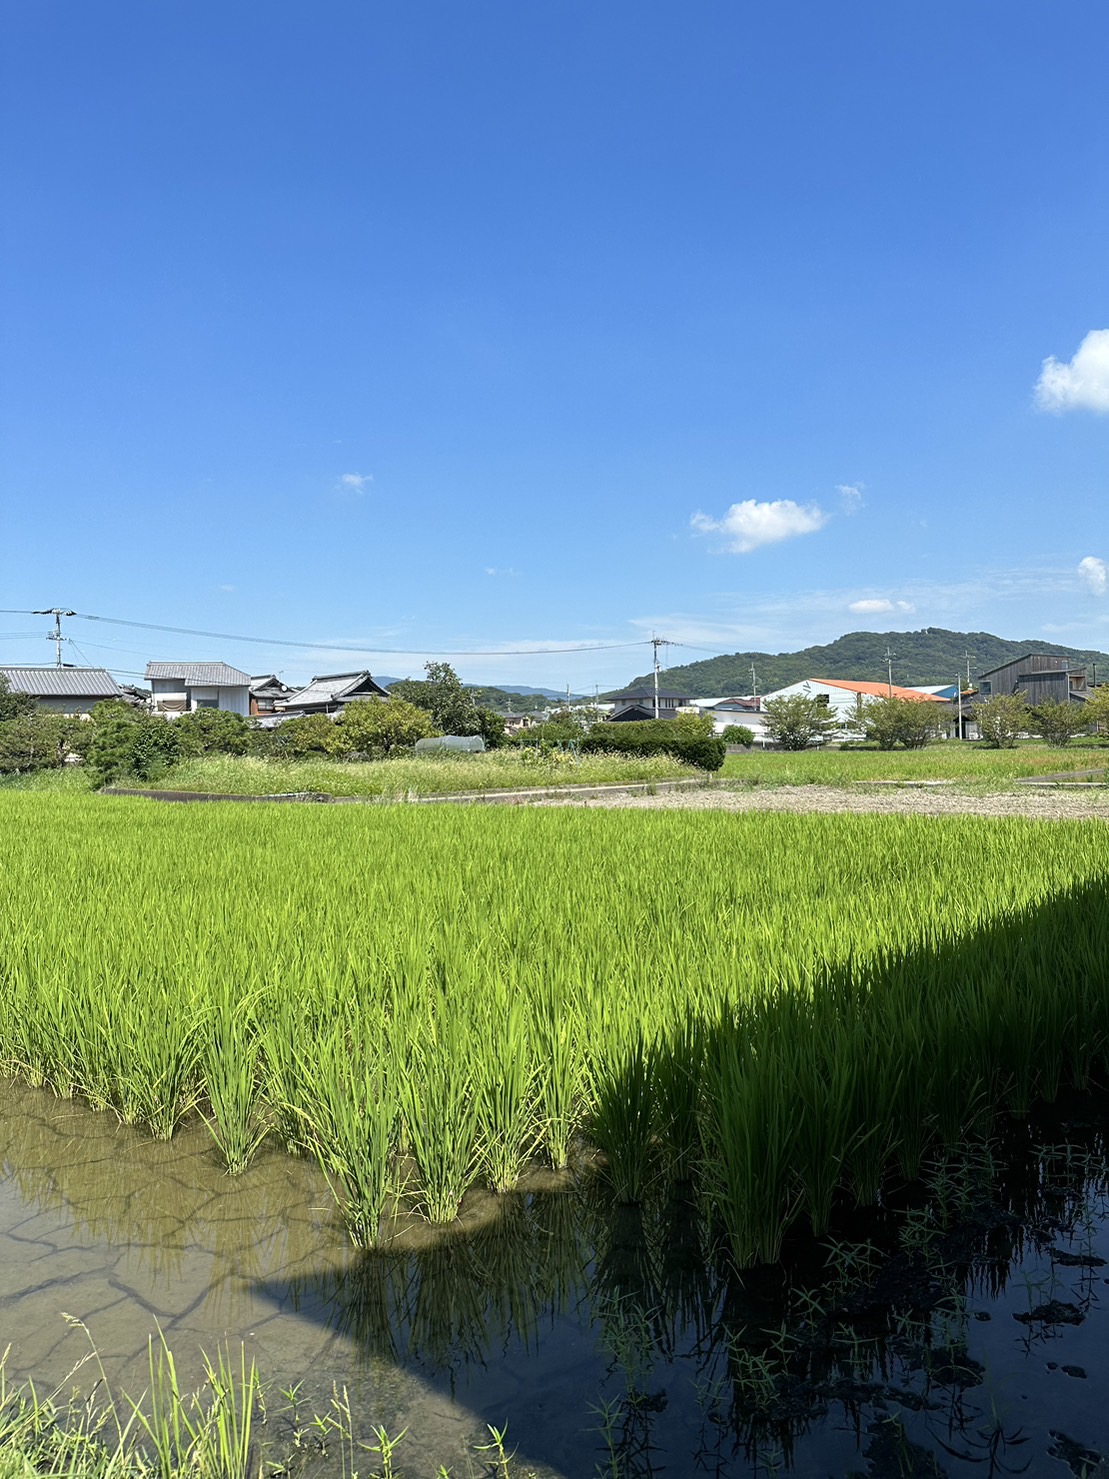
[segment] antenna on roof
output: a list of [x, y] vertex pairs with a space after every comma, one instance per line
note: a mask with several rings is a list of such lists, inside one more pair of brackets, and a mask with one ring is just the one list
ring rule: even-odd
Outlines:
[[62, 664], [62, 642], [69, 639], [64, 638], [61, 629], [61, 618], [76, 616], [75, 611], [64, 608], [53, 607], [36, 611], [32, 614], [53, 615], [55, 619], [54, 631], [47, 633], [47, 640], [55, 642], [56, 652], [56, 664], [59, 668]]

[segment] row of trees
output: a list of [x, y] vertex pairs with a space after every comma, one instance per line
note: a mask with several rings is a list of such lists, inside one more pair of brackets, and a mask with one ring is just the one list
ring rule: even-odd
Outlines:
[[[854, 716], [845, 724], [818, 698], [797, 694], [767, 701], [764, 710], [766, 731], [782, 749], [803, 750], [841, 727], [885, 750], [922, 748], [941, 734], [946, 720], [931, 703], [891, 697], [874, 699], [860, 704]], [[1031, 707], [1021, 695], [996, 695], [970, 708], [983, 742], [994, 748], [1012, 748], [1021, 734], [1036, 734], [1050, 746], [1062, 747], [1083, 732], [1109, 735], [1109, 684], [1094, 690], [1084, 705], [1050, 700]]]

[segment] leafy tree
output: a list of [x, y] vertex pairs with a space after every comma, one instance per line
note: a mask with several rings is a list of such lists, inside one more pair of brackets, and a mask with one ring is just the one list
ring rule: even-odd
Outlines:
[[753, 746], [755, 739], [754, 731], [750, 727], [743, 725], [730, 724], [724, 727], [721, 736], [726, 745], [738, 745], [748, 749]]
[[484, 740], [487, 748], [497, 748], [506, 744], [505, 725], [503, 716], [486, 707], [475, 707], [474, 718], [471, 722], [473, 726], [468, 732], [472, 734], [479, 734]]
[[402, 680], [390, 686], [390, 699], [398, 697], [425, 710], [431, 715], [436, 731], [446, 735], [468, 736], [481, 735], [488, 745], [495, 746], [504, 742], [503, 719], [488, 709], [479, 708], [471, 692], [464, 687], [450, 664], [430, 662], [425, 665], [426, 680]]
[[1090, 722], [1086, 704], [1074, 703], [1056, 700], [1047, 700], [1030, 709], [1030, 726], [1033, 732], [1039, 734], [1050, 747], [1065, 747], [1076, 734], [1087, 728]]
[[909, 750], [922, 748], [941, 731], [942, 719], [936, 712], [938, 706], [927, 701], [893, 697], [879, 697], [862, 702], [851, 725], [882, 750], [893, 750], [899, 743]]
[[24, 773], [63, 765], [69, 753], [79, 748], [82, 732], [90, 727], [81, 721], [58, 714], [31, 709], [31, 712], [0, 721], [0, 773]]
[[190, 756], [214, 753], [241, 755], [247, 752], [250, 742], [250, 726], [246, 718], [241, 715], [217, 708], [202, 708], [183, 714], [173, 722], [182, 756]]
[[24, 717], [35, 712], [36, 704], [32, 695], [19, 692], [12, 692], [7, 677], [0, 673], [0, 722]]
[[822, 739], [837, 726], [836, 717], [830, 713], [828, 706], [815, 697], [799, 694], [768, 700], [764, 703], [763, 710], [766, 721], [766, 729], [772, 739], [784, 749], [793, 751], [806, 749], [811, 744]]
[[477, 707], [472, 696], [463, 686], [452, 666], [448, 663], [428, 662], [425, 666], [426, 679], [422, 680], [405, 680], [392, 684], [389, 690], [391, 697], [398, 697], [429, 712], [437, 729], [444, 734], [466, 735], [478, 733], [475, 717]]
[[1102, 736], [1109, 735], [1109, 684], [1103, 684], [1091, 690], [1084, 707], [1085, 720], [1095, 727], [1095, 733]]
[[259, 747], [265, 752], [288, 758], [343, 758], [355, 752], [348, 735], [343, 733], [341, 726], [324, 714], [313, 714], [287, 719], [275, 729], [268, 732], [268, 740]]
[[105, 785], [127, 778], [149, 783], [161, 778], [179, 756], [179, 746], [173, 722], [156, 715], [133, 710], [133, 716], [114, 712], [105, 716], [97, 715], [86, 759], [97, 785]]
[[1010, 695], [998, 694], [974, 706], [973, 713], [982, 738], [990, 748], [1014, 748], [1019, 736], [1029, 728], [1031, 721], [1028, 705], [1020, 693]]
[[400, 749], [410, 748], [419, 739], [429, 737], [434, 733], [434, 726], [428, 711], [399, 698], [391, 697], [387, 700], [377, 699], [355, 701], [345, 708], [335, 727], [353, 752], [385, 757]]

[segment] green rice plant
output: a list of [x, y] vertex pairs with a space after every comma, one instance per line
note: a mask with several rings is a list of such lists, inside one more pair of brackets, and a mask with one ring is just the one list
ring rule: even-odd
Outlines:
[[432, 1224], [448, 1224], [455, 1219], [463, 1196], [473, 1176], [477, 1159], [478, 1106], [471, 1069], [472, 1053], [476, 1050], [472, 1037], [461, 1017], [441, 1007], [425, 1026], [422, 1036], [411, 1044], [409, 1060], [401, 1082], [400, 1095], [406, 1143], [419, 1172], [418, 1203]]
[[784, 1236], [804, 1200], [804, 1192], [794, 1179], [793, 1162], [798, 1125], [791, 1099], [779, 1089], [778, 1064], [773, 1054], [745, 1034], [744, 1026], [725, 1021], [712, 1035], [706, 1053], [703, 1125], [703, 1183], [709, 1207], [723, 1225], [733, 1256], [740, 1266], [777, 1259]]
[[534, 1090], [536, 1073], [525, 1005], [518, 997], [511, 997], [501, 984], [496, 982], [477, 1008], [477, 1035], [485, 1050], [474, 1054], [478, 1164], [493, 1191], [506, 1192], [515, 1186], [528, 1159], [535, 1149], [538, 1137]]
[[202, 1056], [203, 1087], [210, 1113], [206, 1122], [230, 1174], [238, 1174], [249, 1164], [266, 1136], [268, 1128], [258, 1111], [257, 1098], [260, 1073], [260, 1040], [250, 999], [235, 999], [229, 984], [221, 983], [214, 995], [204, 1033], [206, 1041]]
[[332, 1022], [316, 1041], [311, 1057], [301, 1055], [296, 1076], [300, 1086], [297, 1103], [287, 1109], [303, 1122], [303, 1136], [333, 1190], [351, 1240], [357, 1247], [374, 1248], [380, 1244], [382, 1219], [396, 1194], [396, 1150], [402, 1094], [399, 1085], [401, 1070], [382, 1023], [355, 1009]]
[[636, 1203], [642, 1200], [656, 1167], [655, 1049], [644, 1041], [642, 1034], [637, 1031], [631, 1035], [631, 1041], [614, 1055], [592, 1065], [593, 1108], [589, 1126], [590, 1137], [605, 1155], [605, 1173], [618, 1202]]
[[580, 1120], [582, 1110], [584, 1071], [583, 1049], [572, 1014], [564, 1009], [557, 993], [545, 982], [534, 1009], [533, 1026], [535, 1041], [536, 1080], [535, 1093], [542, 1145], [554, 1169], [560, 1171], [567, 1169], [573, 1142]]
[[657, 1045], [652, 1068], [653, 1089], [657, 1130], [666, 1159], [668, 1173], [674, 1180], [685, 1180], [693, 1176], [700, 1146], [699, 1125], [707, 1034], [704, 1018], [691, 1016], [677, 1026], [677, 1030]]

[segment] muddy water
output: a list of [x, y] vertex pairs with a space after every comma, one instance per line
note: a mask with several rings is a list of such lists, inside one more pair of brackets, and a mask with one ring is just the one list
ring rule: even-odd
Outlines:
[[479, 1197], [470, 1205], [470, 1234], [412, 1251], [360, 1258], [349, 1249], [315, 1169], [276, 1153], [233, 1180], [224, 1175], [200, 1126], [162, 1145], [75, 1104], [19, 1087], [3, 1087], [0, 1104], [0, 1343], [12, 1342], [11, 1370], [45, 1384], [61, 1382], [87, 1348], [87, 1335], [63, 1320], [64, 1312], [85, 1322], [113, 1381], [137, 1393], [145, 1386], [147, 1337], [159, 1324], [187, 1375], [199, 1377], [199, 1349], [242, 1340], [256, 1357], [277, 1409], [279, 1389], [301, 1381], [303, 1410], [325, 1407], [333, 1382], [348, 1386], [358, 1422], [410, 1429], [399, 1454], [407, 1475], [432, 1475], [440, 1462], [460, 1471], [487, 1423], [506, 1424], [521, 1461], [541, 1476], [716, 1474], [870, 1475], [1083, 1474], [1109, 1452], [1109, 1262], [1105, 1108], [1082, 1104], [1009, 1129], [1004, 1145], [938, 1168], [929, 1190], [914, 1188], [866, 1219], [845, 1208], [833, 1246], [796, 1241], [781, 1268], [737, 1276], [717, 1253], [693, 1206], [672, 1192], [639, 1209], [612, 1207], [597, 1186], [505, 1198], [496, 1217]]

